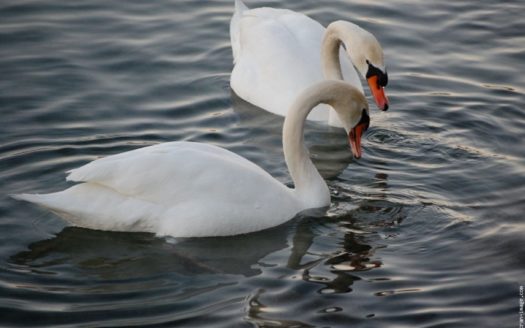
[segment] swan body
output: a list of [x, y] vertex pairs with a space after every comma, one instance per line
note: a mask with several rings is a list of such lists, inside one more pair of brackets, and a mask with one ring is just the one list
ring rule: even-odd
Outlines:
[[[374, 36], [354, 24], [341, 21], [333, 23], [326, 30], [321, 24], [305, 15], [290, 10], [269, 8], [248, 9], [241, 0], [235, 0], [235, 11], [230, 24], [230, 33], [233, 56], [235, 65], [231, 75], [230, 85], [237, 95], [249, 102], [272, 113], [284, 116], [299, 93], [309, 86], [326, 78], [333, 79], [343, 79], [363, 93], [363, 88], [354, 64], [363, 76], [367, 75], [369, 68], [367, 61], [372, 62], [378, 70], [386, 75], [381, 47]], [[336, 113], [323, 103], [311, 112], [307, 119], [318, 121], [324, 121], [331, 125], [341, 127], [341, 123]], [[348, 51], [348, 56], [340, 46], [341, 42], [345, 44]], [[337, 47], [328, 51], [321, 50], [332, 45]], [[389, 107], [383, 103], [383, 107]]]
[[254, 163], [236, 154], [217, 146], [191, 142], [169, 142], [137, 149], [95, 160], [79, 168], [70, 171], [67, 180], [80, 183], [65, 190], [48, 194], [22, 194], [12, 196], [17, 199], [35, 203], [50, 209], [74, 225], [99, 230], [152, 232], [158, 235], [170, 235], [176, 237], [226, 236], [253, 232], [282, 224], [303, 210], [330, 206], [330, 196], [328, 188], [311, 161], [303, 141], [304, 122], [309, 111], [321, 101], [337, 108], [348, 132], [354, 131], [368, 111], [364, 95], [344, 82], [327, 81], [305, 91], [293, 105], [285, 122], [283, 132], [283, 142], [286, 162], [295, 185], [294, 189], [285, 186]]
[[[16, 197], [48, 207], [75, 225], [102, 230], [155, 232], [160, 235], [185, 236], [203, 236], [236, 234], [259, 230], [281, 223], [295, 214], [301, 208], [291, 190], [273, 178], [258, 166], [244, 158], [222, 148], [207, 144], [190, 142], [169, 142], [134, 150], [96, 160], [70, 172], [66, 179], [75, 182], [83, 182], [66, 190], [55, 193], [40, 195], [21, 195]], [[279, 207], [269, 206], [279, 202]]]

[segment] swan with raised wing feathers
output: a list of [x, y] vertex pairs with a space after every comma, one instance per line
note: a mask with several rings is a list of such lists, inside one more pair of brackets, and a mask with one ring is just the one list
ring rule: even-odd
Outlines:
[[[388, 100], [384, 91], [388, 78], [384, 62], [382, 49], [376, 38], [370, 33], [355, 24], [345, 21], [337, 21], [332, 23], [325, 29], [321, 24], [305, 15], [289, 10], [270, 8], [265, 7], [250, 9], [240, 0], [235, 0], [235, 11], [230, 24], [230, 33], [234, 62], [230, 83], [231, 87], [240, 98], [272, 113], [284, 116], [299, 93], [309, 86], [324, 79], [343, 79], [361, 91], [364, 91], [355, 68], [367, 81], [377, 106], [382, 110], [388, 110]], [[308, 119], [327, 122], [331, 125], [340, 127], [341, 123], [334, 111], [321, 108], [327, 106], [320, 105], [309, 115]], [[339, 45], [344, 44], [344, 49]]]
[[67, 180], [79, 183], [63, 191], [47, 194], [21, 194], [12, 196], [17, 199], [32, 202], [48, 208], [76, 226], [100, 230], [149, 232], [177, 237], [225, 236], [248, 233], [280, 225], [304, 210], [330, 206], [330, 194], [327, 186], [312, 162], [305, 146], [303, 133], [306, 118], [311, 109], [321, 103], [329, 105], [335, 109], [347, 133], [355, 157], [361, 157], [361, 136], [368, 126], [369, 120], [367, 101], [361, 92], [347, 83], [340, 81], [325, 81], [304, 90], [292, 105], [285, 119], [283, 130], [283, 143], [285, 158], [295, 188], [286, 187], [257, 165], [238, 155], [222, 148], [208, 144], [189, 142], [169, 142], [137, 149], [95, 160], [79, 168], [70, 171]]

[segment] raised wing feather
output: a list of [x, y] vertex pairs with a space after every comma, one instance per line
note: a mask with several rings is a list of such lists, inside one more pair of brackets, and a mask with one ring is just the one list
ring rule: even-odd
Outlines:
[[261, 168], [248, 160], [222, 148], [206, 144], [187, 142], [171, 142], [138, 149], [96, 160], [70, 172], [66, 180], [98, 184], [115, 190], [122, 195], [167, 205], [171, 205], [175, 202], [184, 202], [189, 197], [195, 197], [211, 195], [220, 199], [220, 195], [230, 195], [237, 192], [241, 200], [255, 184], [280, 184]]

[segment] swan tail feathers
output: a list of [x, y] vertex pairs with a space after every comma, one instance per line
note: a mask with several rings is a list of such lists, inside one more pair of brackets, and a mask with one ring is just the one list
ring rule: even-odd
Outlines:
[[56, 197], [58, 193], [51, 193], [47, 194], [14, 194], [9, 196], [16, 200], [29, 202], [49, 209], [54, 210], [60, 209], [63, 205], [60, 201], [60, 197]]
[[29, 202], [33, 203], [40, 204], [43, 202], [43, 195], [39, 194], [11, 194], [10, 197], [16, 200]]
[[165, 208], [149, 202], [131, 198], [100, 185], [88, 183], [81, 183], [59, 192], [44, 194], [20, 194], [10, 195], [14, 199], [33, 203], [48, 209], [62, 218], [70, 224], [81, 227], [99, 230], [122, 231], [140, 231], [155, 232], [158, 219]]
[[89, 222], [85, 222], [82, 218], [76, 217], [69, 212], [65, 208], [67, 207], [59, 194], [62, 192], [56, 192], [58, 193], [42, 194], [16, 194], [10, 195], [13, 199], [22, 201], [26, 201], [42, 207], [46, 208], [52, 212], [59, 216], [71, 225], [76, 226], [88, 228], [97, 229], [97, 227], [93, 225]]

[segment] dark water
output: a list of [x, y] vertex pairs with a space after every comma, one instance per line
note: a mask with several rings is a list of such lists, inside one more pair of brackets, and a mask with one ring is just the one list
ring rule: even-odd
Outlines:
[[278, 327], [519, 327], [519, 285], [525, 284], [525, 111], [525, 26], [523, 1], [382, 1], [247, 1], [250, 6], [269, 5], [307, 13], [324, 24], [346, 18], [373, 32], [384, 46], [390, 78], [390, 112], [372, 111], [372, 124], [364, 142], [364, 158], [352, 162], [340, 130], [311, 125], [307, 139], [332, 192], [332, 206], [325, 218], [303, 217], [268, 231], [238, 237], [177, 240], [161, 239], [149, 234], [113, 233], [66, 227], [61, 219], [42, 209], [10, 199], [8, 193], [48, 192], [67, 188], [64, 172], [93, 159], [164, 141], [190, 140], [217, 144], [253, 160], [287, 184], [289, 180], [280, 145], [281, 118], [257, 110], [233, 95], [228, 85], [232, 62], [228, 31], [234, 1], [111, 1], [5, 0], [0, 3], [0, 187], [0, 326], [149, 326]]

